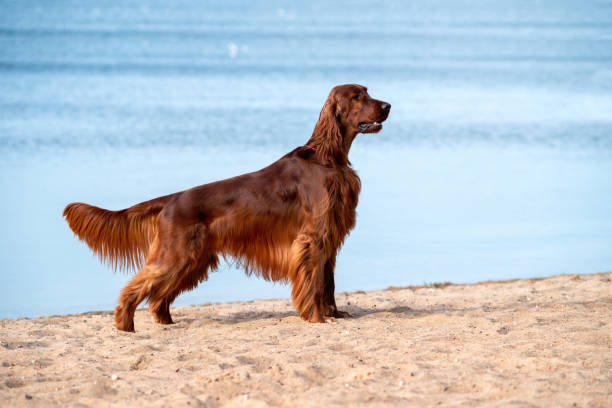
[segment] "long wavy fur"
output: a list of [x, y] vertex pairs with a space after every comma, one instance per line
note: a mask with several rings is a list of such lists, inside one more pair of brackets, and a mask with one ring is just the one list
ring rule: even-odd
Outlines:
[[137, 270], [143, 266], [152, 241], [157, 232], [156, 216], [163, 207], [163, 202], [166, 196], [119, 211], [111, 211], [80, 202], [68, 204], [64, 210], [63, 215], [71, 229], [78, 238], [86, 243], [102, 262], [109, 265], [115, 270]]

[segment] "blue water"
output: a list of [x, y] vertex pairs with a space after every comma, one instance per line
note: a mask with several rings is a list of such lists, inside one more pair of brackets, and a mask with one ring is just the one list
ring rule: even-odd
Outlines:
[[[514, 1], [306, 2], [180, 2], [0, 1], [0, 260], [0, 318], [112, 309], [129, 275], [115, 274], [96, 260], [85, 245], [76, 240], [60, 216], [64, 206], [74, 200], [117, 210], [151, 198], [263, 167], [308, 139], [329, 90], [336, 84], [354, 82], [369, 86], [371, 95], [394, 105], [381, 134], [359, 135], [349, 155], [363, 182], [357, 226], [340, 253], [336, 272], [337, 292], [440, 281], [465, 282], [612, 270], [612, 1]], [[289, 296], [290, 288], [247, 277], [227, 264], [207, 282], [176, 300], [175, 305]]]

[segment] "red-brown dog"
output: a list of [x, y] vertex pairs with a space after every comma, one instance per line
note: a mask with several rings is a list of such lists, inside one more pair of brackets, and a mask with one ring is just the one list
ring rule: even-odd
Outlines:
[[110, 211], [82, 203], [68, 204], [63, 214], [72, 230], [102, 259], [115, 267], [143, 267], [122, 291], [115, 312], [116, 325], [119, 330], [134, 331], [133, 317], [137, 305], [147, 298], [157, 323], [172, 324], [169, 306], [181, 292], [192, 289], [208, 277], [208, 271], [218, 268], [218, 254], [234, 257], [244, 265], [247, 273], [255, 273], [267, 280], [291, 282], [293, 301], [302, 318], [311, 322], [322, 322], [335, 317], [344, 317], [349, 314], [337, 310], [334, 295], [334, 273], [336, 254], [355, 222], [360, 182], [348, 159], [351, 144], [358, 133], [375, 133], [382, 129], [381, 123], [389, 116], [390, 104], [371, 98], [363, 86], [350, 84], [333, 87], [321, 112], [312, 136], [306, 145], [299, 147], [264, 169], [151, 200], [120, 211]]

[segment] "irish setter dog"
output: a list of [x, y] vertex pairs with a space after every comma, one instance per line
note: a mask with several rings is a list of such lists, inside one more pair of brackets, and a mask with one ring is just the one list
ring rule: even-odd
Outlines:
[[253, 273], [267, 280], [291, 282], [293, 302], [301, 317], [309, 322], [321, 322], [349, 315], [337, 309], [334, 296], [334, 271], [337, 252], [355, 224], [360, 182], [348, 159], [349, 150], [357, 133], [378, 133], [390, 110], [390, 104], [370, 97], [365, 86], [350, 84], [333, 87], [323, 107], [311, 138], [306, 145], [297, 148], [267, 167], [257, 171], [150, 200], [120, 211], [112, 211], [81, 203], [70, 203], [62, 214], [78, 238], [84, 241], [101, 259], [115, 267], [142, 268], [121, 292], [115, 315], [117, 330], [134, 331], [134, 315], [136, 308], [143, 300], [148, 299], [150, 310], [159, 324], [172, 324], [169, 306], [181, 292], [192, 289], [207, 278], [210, 271], [218, 267], [219, 255], [233, 257], [245, 267], [247, 275]]

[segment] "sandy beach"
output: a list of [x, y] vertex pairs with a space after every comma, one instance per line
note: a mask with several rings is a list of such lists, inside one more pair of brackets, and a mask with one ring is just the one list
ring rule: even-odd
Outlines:
[[337, 293], [338, 305], [354, 317], [324, 324], [309, 324], [300, 320], [288, 299], [181, 307], [172, 309], [176, 324], [168, 326], [155, 325], [148, 310], [139, 310], [135, 317], [136, 333], [117, 332], [111, 312], [0, 321], [0, 406], [23, 407], [71, 406], [266, 407], [400, 406], [495, 407], [612, 407], [612, 273], [461, 285], [433, 285], [371, 292]]

